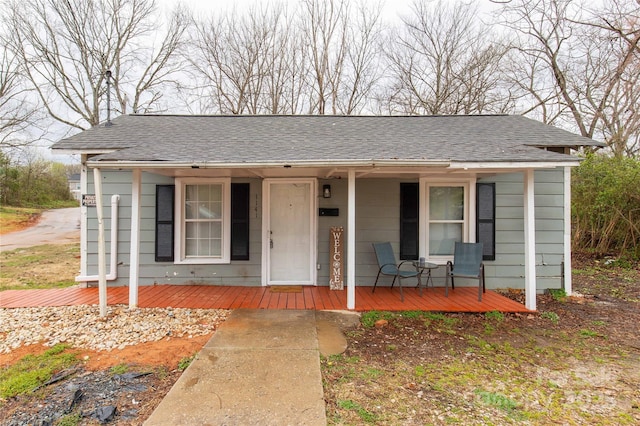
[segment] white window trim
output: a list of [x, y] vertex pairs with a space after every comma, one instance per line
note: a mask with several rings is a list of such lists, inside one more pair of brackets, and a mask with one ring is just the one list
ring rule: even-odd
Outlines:
[[[174, 251], [177, 255], [174, 264], [230, 264], [231, 208], [231, 178], [176, 178], [176, 232], [174, 244]], [[222, 253], [220, 257], [186, 257], [184, 237], [186, 233], [185, 210], [185, 189], [186, 185], [206, 185], [208, 184], [222, 184], [222, 189], [223, 215], [222, 222], [223, 226], [222, 245]]]
[[431, 187], [444, 186], [462, 186], [464, 189], [464, 212], [463, 233], [462, 237], [464, 242], [475, 242], [476, 234], [476, 177], [460, 179], [450, 178], [440, 178], [436, 179], [432, 178], [421, 178], [419, 191], [420, 195], [419, 204], [419, 249], [420, 257], [424, 257], [430, 262], [442, 265], [448, 261], [453, 259], [453, 255], [445, 256], [429, 256], [429, 190]]

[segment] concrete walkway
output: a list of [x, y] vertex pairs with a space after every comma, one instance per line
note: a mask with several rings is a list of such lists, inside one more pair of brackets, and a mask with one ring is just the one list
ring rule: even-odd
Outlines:
[[340, 353], [346, 348], [346, 341], [340, 329], [355, 325], [359, 320], [356, 314], [306, 310], [240, 310], [233, 312], [205, 346], [145, 423], [145, 426], [172, 425], [326, 425], [326, 419], [319, 356]]

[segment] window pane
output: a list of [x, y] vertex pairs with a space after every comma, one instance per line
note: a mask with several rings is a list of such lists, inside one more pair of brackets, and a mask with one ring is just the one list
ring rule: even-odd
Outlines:
[[185, 215], [186, 219], [218, 219], [222, 217], [222, 184], [212, 184], [210, 185], [186, 185], [185, 192], [185, 204], [186, 210]]
[[455, 243], [457, 241], [462, 241], [463, 224], [459, 223], [447, 224], [449, 223], [431, 223], [429, 227], [429, 254], [438, 256], [445, 255], [453, 255]]
[[430, 187], [429, 196], [429, 214], [430, 220], [464, 220], [464, 187]]
[[187, 257], [191, 256], [206, 257], [217, 257], [221, 256], [222, 248], [222, 222], [186, 222], [185, 253]]

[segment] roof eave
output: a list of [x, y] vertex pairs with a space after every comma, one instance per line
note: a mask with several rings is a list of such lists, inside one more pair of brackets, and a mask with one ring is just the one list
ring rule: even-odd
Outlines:
[[491, 162], [459, 162], [447, 160], [376, 160], [372, 159], [364, 160], [298, 161], [246, 162], [233, 163], [211, 162], [202, 161], [194, 162], [148, 161], [114, 160], [87, 160], [87, 166], [108, 169], [121, 169], [125, 168], [136, 169], [166, 169], [170, 168], [179, 169], [244, 169], [267, 168], [311, 168], [334, 167], [353, 168], [370, 167], [434, 167], [463, 170], [509, 169], [571, 167], [579, 165], [580, 159], [576, 158], [572, 160], [556, 161], [513, 161]]

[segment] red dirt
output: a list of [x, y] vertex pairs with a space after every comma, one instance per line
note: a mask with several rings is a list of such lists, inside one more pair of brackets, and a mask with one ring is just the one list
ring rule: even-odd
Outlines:
[[[106, 369], [119, 364], [132, 364], [150, 366], [163, 366], [170, 370], [176, 369], [181, 359], [192, 355], [201, 349], [211, 337], [210, 334], [188, 338], [167, 338], [159, 341], [143, 343], [133, 346], [129, 346], [121, 350], [116, 349], [109, 351], [95, 351], [80, 349], [70, 349], [70, 351], [79, 353], [78, 359], [85, 360], [85, 369], [94, 371]], [[19, 347], [8, 354], [0, 354], [0, 367], [10, 365], [28, 354], [38, 355], [50, 348], [42, 345], [32, 345]]]

